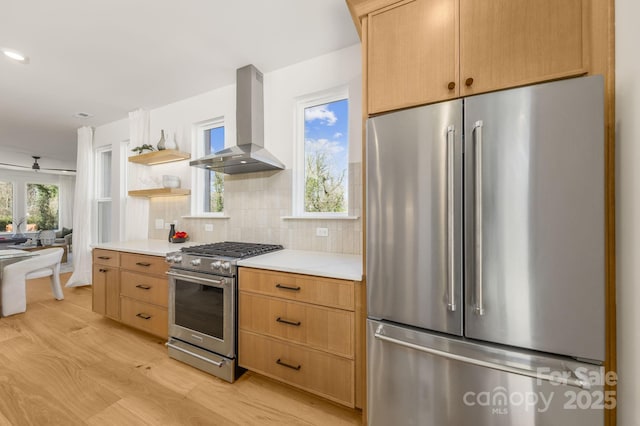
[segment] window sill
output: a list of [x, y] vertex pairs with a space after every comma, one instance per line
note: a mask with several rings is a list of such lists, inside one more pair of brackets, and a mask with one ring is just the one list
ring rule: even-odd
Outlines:
[[303, 216], [282, 216], [281, 219], [284, 220], [356, 220], [360, 218], [359, 216], [340, 216], [318, 215], [305, 215]]
[[189, 215], [181, 216], [182, 219], [230, 219], [230, 216], [218, 215], [207, 215], [204, 214], [200, 215]]

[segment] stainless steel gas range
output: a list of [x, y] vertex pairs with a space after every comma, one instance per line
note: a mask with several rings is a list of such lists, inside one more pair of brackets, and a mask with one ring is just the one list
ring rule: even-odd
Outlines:
[[180, 251], [170, 253], [165, 257], [169, 265], [169, 339], [167, 343], [169, 356], [228, 381], [233, 382], [242, 372], [237, 365], [237, 303], [238, 299], [237, 280], [237, 264], [239, 260], [282, 249], [282, 245], [258, 244], [235, 242], [222, 242], [182, 248]]

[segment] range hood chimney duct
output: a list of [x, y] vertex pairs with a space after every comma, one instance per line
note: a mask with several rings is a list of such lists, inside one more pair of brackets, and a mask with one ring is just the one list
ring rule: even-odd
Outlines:
[[237, 141], [236, 146], [224, 149], [190, 162], [190, 165], [228, 174], [249, 173], [253, 172], [284, 169], [284, 165], [264, 148], [264, 108], [263, 75], [254, 65], [248, 65], [237, 70], [236, 101], [236, 115]]

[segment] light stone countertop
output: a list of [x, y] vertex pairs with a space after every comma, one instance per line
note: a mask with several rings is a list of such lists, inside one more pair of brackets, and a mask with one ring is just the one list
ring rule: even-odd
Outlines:
[[319, 276], [325, 277], [358, 281], [362, 281], [362, 255], [357, 255], [330, 253], [322, 252], [285, 249], [238, 261], [238, 266], [249, 267], [277, 271]]
[[182, 247], [203, 244], [202, 242], [196, 242], [188, 241], [184, 243], [169, 243], [168, 240], [149, 239], [147, 240], [119, 241], [106, 243], [94, 244], [90, 247], [100, 249], [120, 251], [141, 254], [165, 257], [167, 253], [181, 250]]
[[[362, 281], [362, 256], [356, 255], [286, 249], [238, 261], [238, 266], [250, 267], [269, 270], [319, 276], [324, 277], [357, 281]], [[170, 243], [166, 240], [151, 239], [145, 240], [122, 241], [96, 244], [92, 245], [93, 248], [126, 252], [164, 257], [167, 253], [178, 251], [183, 247], [204, 244], [200, 242]]]

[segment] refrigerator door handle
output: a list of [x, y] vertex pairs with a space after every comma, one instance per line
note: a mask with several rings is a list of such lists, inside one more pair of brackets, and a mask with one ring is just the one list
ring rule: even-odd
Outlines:
[[447, 130], [447, 156], [446, 160], [447, 174], [447, 257], [448, 271], [447, 275], [449, 295], [449, 302], [447, 305], [448, 310], [452, 312], [456, 312], [455, 295], [455, 273], [454, 220], [454, 170], [455, 126], [450, 125]]
[[[541, 372], [517, 368], [492, 362], [486, 361], [436, 349], [422, 346], [380, 334], [382, 327], [380, 325], [374, 334], [374, 338], [387, 342], [433, 355], [462, 362], [473, 365], [492, 369], [509, 373], [530, 377], [539, 380], [543, 380], [564, 385], [567, 385], [583, 389], [590, 389], [591, 387], [589, 380], [542, 373]], [[576, 372], [571, 371], [573, 375], [576, 376]]]
[[481, 316], [484, 315], [483, 294], [482, 261], [483, 257], [482, 250], [483, 246], [482, 221], [482, 214], [483, 212], [482, 205], [482, 135], [483, 121], [480, 120], [475, 122], [473, 130], [474, 146], [475, 179], [474, 198], [474, 217], [475, 241], [475, 313]]

